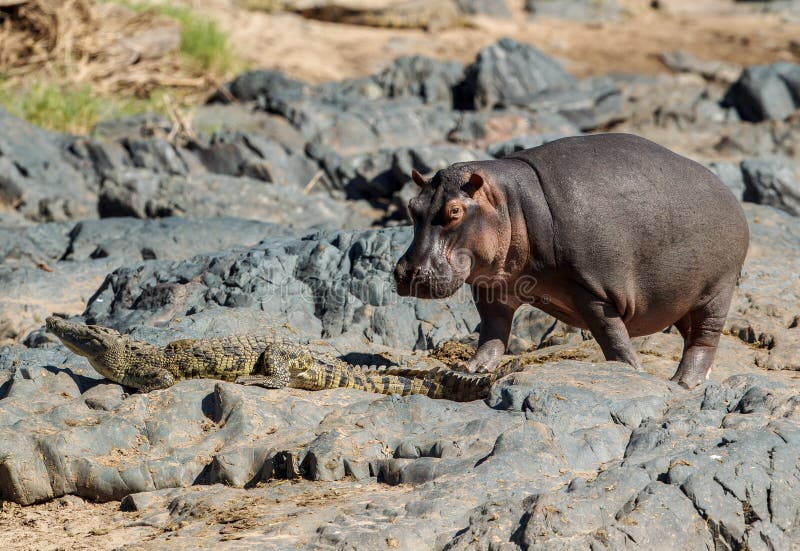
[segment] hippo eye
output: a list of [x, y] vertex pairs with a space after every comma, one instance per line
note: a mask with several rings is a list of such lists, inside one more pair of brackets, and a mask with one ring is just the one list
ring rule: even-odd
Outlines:
[[449, 217], [452, 219], [458, 218], [461, 214], [461, 207], [459, 206], [451, 206], [449, 212]]

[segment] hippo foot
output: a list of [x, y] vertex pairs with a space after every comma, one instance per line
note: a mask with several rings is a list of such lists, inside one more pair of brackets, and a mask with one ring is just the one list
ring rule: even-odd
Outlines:
[[486, 367], [482, 365], [476, 364], [471, 360], [466, 362], [459, 362], [454, 365], [453, 370], [462, 372], [467, 373], [480, 373], [491, 372], [497, 367], [495, 366]]
[[688, 389], [692, 389], [703, 383], [708, 378], [716, 350], [716, 341], [711, 345], [701, 345], [694, 343], [689, 345], [685, 351], [680, 363], [676, 371], [671, 380]]
[[486, 351], [482, 346], [473, 358], [465, 362], [461, 362], [456, 365], [456, 370], [463, 371], [470, 373], [487, 372], [493, 372], [498, 366], [503, 356], [502, 350], [498, 353], [493, 347]]
[[684, 372], [679, 368], [670, 380], [689, 390], [694, 388], [701, 384], [708, 379], [708, 372], [703, 373], [699, 372]]

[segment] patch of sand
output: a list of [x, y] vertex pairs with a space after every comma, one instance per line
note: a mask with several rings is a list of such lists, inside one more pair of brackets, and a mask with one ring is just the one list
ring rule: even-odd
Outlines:
[[530, 19], [523, 9], [521, 0], [508, 0], [515, 17], [506, 20], [474, 16], [466, 28], [453, 28], [437, 32], [374, 28], [308, 20], [293, 14], [250, 11], [237, 7], [234, 0], [182, 0], [216, 19], [230, 32], [235, 48], [251, 67], [278, 69], [298, 78], [316, 82], [363, 76], [376, 72], [398, 56], [420, 54], [438, 58], [472, 61], [479, 50], [505, 36], [533, 44], [546, 53], [560, 58], [568, 70], [579, 76], [598, 75], [616, 71], [653, 74], [666, 70], [657, 55], [669, 50], [686, 50], [701, 59], [721, 60], [743, 65], [769, 62], [781, 59], [799, 61], [800, 57], [797, 38], [800, 34], [800, 24], [775, 13], [761, 13], [756, 7], [727, 0], [662, 0], [660, 9], [651, 9], [649, 0], [621, 0], [627, 13], [615, 22], [589, 23], [547, 18]]

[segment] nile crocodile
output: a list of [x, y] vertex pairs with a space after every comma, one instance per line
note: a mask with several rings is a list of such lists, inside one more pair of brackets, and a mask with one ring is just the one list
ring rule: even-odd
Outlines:
[[46, 327], [71, 351], [86, 358], [97, 372], [114, 382], [146, 392], [171, 386], [180, 379], [208, 378], [273, 388], [289, 387], [310, 390], [338, 388], [353, 388], [377, 393], [406, 395], [419, 394], [433, 398], [468, 401], [485, 398], [491, 385], [501, 373], [468, 374], [451, 369], [431, 358], [418, 359], [417, 363], [391, 367], [357, 366], [330, 355], [310, 351], [308, 347], [277, 338], [254, 335], [241, 335], [210, 339], [185, 339], [174, 341], [163, 347], [132, 339], [110, 328], [70, 322], [57, 317], [47, 317]]

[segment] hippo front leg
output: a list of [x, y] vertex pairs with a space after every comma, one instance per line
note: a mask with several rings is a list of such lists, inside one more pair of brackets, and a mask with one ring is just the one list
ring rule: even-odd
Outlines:
[[575, 293], [575, 300], [576, 306], [584, 321], [603, 351], [605, 359], [609, 361], [618, 361], [627, 363], [635, 369], [640, 370], [642, 366], [632, 345], [628, 331], [616, 307], [612, 304], [597, 297], [583, 288], [579, 288]]
[[462, 366], [470, 372], [483, 371], [493, 371], [499, 364], [506, 350], [510, 334], [515, 308], [504, 303], [497, 297], [492, 295], [491, 289], [473, 288], [473, 296], [481, 321], [478, 349], [476, 354]]

